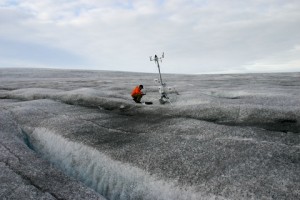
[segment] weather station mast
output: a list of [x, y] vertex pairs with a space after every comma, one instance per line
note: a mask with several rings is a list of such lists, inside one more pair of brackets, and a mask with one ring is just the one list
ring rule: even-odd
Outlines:
[[164, 54], [163, 52], [161, 57], [158, 57], [156, 54], [153, 59], [151, 55], [150, 57], [150, 61], [154, 61], [157, 65], [158, 68], [160, 81], [159, 81], [161, 86], [159, 88], [159, 93], [161, 94], [161, 98], [159, 100], [161, 104], [163, 104], [167, 102], [170, 102], [166, 92], [166, 83], [163, 83], [160, 69], [159, 61], [162, 62], [163, 57], [164, 59]]
[[151, 55], [150, 57], [150, 61], [155, 61], [155, 62], [157, 65], [159, 73], [160, 78], [160, 82], [162, 86], [163, 85], [162, 76], [161, 75], [159, 61], [162, 62], [162, 60], [164, 57], [164, 53], [162, 53], [162, 57], [157, 57], [159, 56], [155, 55], [154, 58], [153, 60]]

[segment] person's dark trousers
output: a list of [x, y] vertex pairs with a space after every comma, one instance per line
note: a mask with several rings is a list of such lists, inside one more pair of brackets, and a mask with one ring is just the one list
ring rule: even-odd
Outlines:
[[137, 103], [140, 103], [142, 96], [141, 94], [137, 94], [132, 96], [134, 101]]

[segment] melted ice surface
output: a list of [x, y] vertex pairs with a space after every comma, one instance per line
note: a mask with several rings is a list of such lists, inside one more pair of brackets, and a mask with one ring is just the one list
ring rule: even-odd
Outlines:
[[[253, 199], [273, 198], [278, 199], [294, 199], [299, 196], [300, 172], [300, 73], [264, 74], [202, 75], [162, 75], [168, 86], [174, 86], [179, 94], [173, 93], [169, 94], [171, 103], [160, 105], [158, 87], [153, 80], [157, 78], [157, 74], [130, 73], [102, 71], [91, 71], [8, 69], [0, 69], [0, 108], [9, 111], [28, 139], [31, 147], [38, 153], [71, 176], [80, 180], [109, 199]], [[130, 96], [131, 90], [138, 84], [143, 84], [147, 94], [143, 97], [143, 101], [153, 101], [153, 105], [134, 104]]]

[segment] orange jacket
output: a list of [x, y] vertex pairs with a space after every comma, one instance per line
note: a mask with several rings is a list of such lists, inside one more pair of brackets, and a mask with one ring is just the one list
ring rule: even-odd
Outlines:
[[133, 90], [131, 94], [131, 96], [134, 96], [138, 94], [141, 95], [143, 94], [140, 88], [138, 87], [140, 86], [136, 86]]

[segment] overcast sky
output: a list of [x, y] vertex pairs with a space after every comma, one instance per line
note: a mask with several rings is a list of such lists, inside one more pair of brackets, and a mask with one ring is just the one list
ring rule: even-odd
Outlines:
[[165, 57], [160, 66], [163, 73], [180, 73], [191, 74], [200, 73], [237, 73], [260, 72], [287, 72], [300, 71], [300, 0], [294, 0], [131, 0], [0, 0], [0, 67], [35, 67], [110, 70], [123, 71], [157, 72], [157, 68], [154, 62], [150, 62], [149, 56], [165, 52]]

